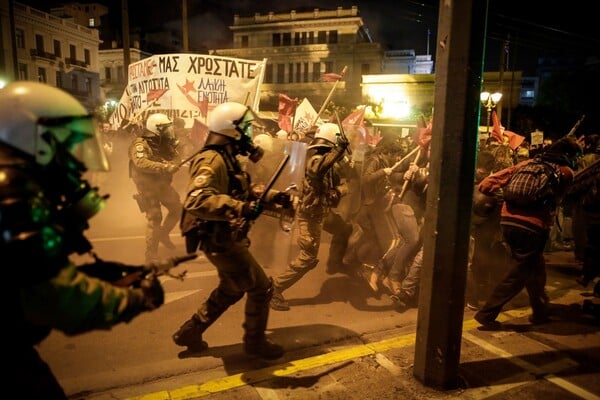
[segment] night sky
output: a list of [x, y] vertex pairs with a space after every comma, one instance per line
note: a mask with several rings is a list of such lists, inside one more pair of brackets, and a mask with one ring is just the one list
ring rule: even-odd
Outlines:
[[[334, 9], [339, 6], [346, 8], [356, 5], [374, 41], [382, 43], [389, 49], [414, 49], [417, 54], [431, 54], [435, 57], [439, 0], [412, 1], [408, 0], [352, 0], [278, 0], [274, 1], [226, 0], [187, 0], [190, 32], [190, 48], [225, 48], [230, 46], [231, 36], [228, 26], [232, 24], [234, 14], [249, 16], [255, 13], [284, 12], [291, 10]], [[553, 5], [546, 1], [536, 0], [489, 0], [489, 8], [486, 63], [485, 70], [498, 70], [498, 57], [505, 41], [510, 40], [508, 66], [534, 73], [536, 60], [540, 57], [557, 55], [568, 56], [600, 56], [600, 32], [597, 28], [598, 18], [592, 8], [594, 2], [586, 0], [573, 0]], [[181, 3], [155, 0], [135, 1], [129, 0], [130, 27], [139, 26], [147, 30], [157, 30], [164, 29], [181, 30]], [[111, 8], [115, 26], [119, 27], [121, 0], [97, 0]], [[21, 2], [48, 12], [51, 4], [62, 3], [54, 0], [22, 0]]]

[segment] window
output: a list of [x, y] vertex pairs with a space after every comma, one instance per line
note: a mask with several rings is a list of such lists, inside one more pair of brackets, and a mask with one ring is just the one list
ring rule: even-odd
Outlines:
[[77, 75], [72, 75], [71, 80], [71, 88], [73, 91], [77, 91], [78, 89], [78, 79]]
[[288, 81], [289, 83], [293, 83], [294, 81], [294, 65], [293, 63], [289, 63], [289, 68]]
[[61, 47], [61, 43], [60, 41], [55, 39], [53, 42], [54, 51], [54, 55], [57, 57], [61, 57], [62, 55]]
[[294, 44], [297, 45], [301, 44], [301, 36], [300, 32], [295, 32], [294, 35]]
[[16, 47], [19, 48], [24, 49], [25, 47], [25, 35], [24, 30], [18, 28], [16, 29], [15, 30], [15, 35]]
[[309, 35], [308, 38], [308, 43], [310, 44], [314, 44], [315, 42], [315, 37], [314, 32], [309, 32], [308, 35]]
[[95, 21], [95, 19], [93, 18], [89, 18], [88, 21], [88, 26], [90, 27], [94, 27], [96, 26]]
[[274, 33], [272, 36], [272, 46], [277, 47], [281, 46], [281, 34], [279, 33]]
[[70, 55], [71, 62], [73, 63], [77, 60], [76, 55], [76, 46], [74, 45], [69, 45]]
[[44, 39], [43, 35], [39, 34], [35, 34], [36, 49], [39, 55], [44, 53]]
[[283, 33], [282, 40], [282, 45], [285, 46], [290, 46], [291, 44], [291, 33], [289, 32], [285, 33]]
[[328, 43], [333, 44], [338, 43], [338, 34], [337, 30], [333, 30], [329, 31], [329, 38]]
[[276, 83], [284, 83], [285, 69], [285, 64], [277, 64], [277, 74]]
[[303, 82], [308, 82], [309, 74], [308, 75], [309, 67], [309, 63], [307, 62], [306, 61], [303, 65]]
[[266, 71], [265, 69], [264, 82], [267, 83], [273, 83], [273, 65], [271, 64], [267, 64]]
[[117, 69], [117, 82], [122, 83], [120, 82], [125, 82], [124, 73], [124, 67], [122, 66], [118, 66]]
[[41, 82], [45, 83], [47, 82], [46, 69], [41, 67], [39, 67], [38, 70], [38, 81]]
[[302, 67], [301, 69], [302, 64], [300, 63], [296, 63], [296, 73], [295, 82], [301, 82], [302, 80]]
[[247, 35], [243, 35], [241, 38], [241, 47], [243, 48], [247, 48], [249, 45], [249, 37]]
[[28, 80], [28, 69], [27, 64], [19, 63], [18, 66], [18, 76], [20, 80]]
[[321, 80], [321, 72], [320, 67], [321, 69], [321, 64], [318, 62], [314, 62], [313, 65], [313, 82], [317, 82]]
[[87, 94], [91, 94], [92, 93], [92, 89], [91, 80], [90, 78], [85, 78], [85, 90]]
[[63, 87], [63, 75], [61, 71], [56, 71], [56, 87], [61, 88]]
[[105, 67], [104, 70], [105, 80], [108, 82], [112, 81], [111, 80], [111, 68], [109, 67]]
[[84, 49], [84, 58], [85, 64], [89, 66], [91, 63], [91, 57], [90, 50], [88, 49]]
[[317, 39], [317, 43], [320, 44], [324, 44], [326, 43], [326, 39], [327, 33], [326, 31], [318, 31]]
[[301, 44], [303, 44], [303, 45], [308, 43], [308, 33], [306, 32], [302, 32], [301, 35]]

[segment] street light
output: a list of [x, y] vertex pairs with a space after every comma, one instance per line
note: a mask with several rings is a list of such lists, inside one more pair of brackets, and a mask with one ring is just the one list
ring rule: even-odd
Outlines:
[[491, 113], [492, 109], [496, 107], [497, 103], [501, 100], [502, 94], [498, 92], [491, 94], [488, 92], [482, 92], [480, 95], [480, 99], [484, 107], [486, 107], [487, 113], [487, 128], [486, 133], [489, 134], [491, 118]]

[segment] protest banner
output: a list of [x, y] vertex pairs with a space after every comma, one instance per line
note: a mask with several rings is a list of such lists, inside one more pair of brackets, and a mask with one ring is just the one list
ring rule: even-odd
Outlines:
[[142, 122], [149, 113], [161, 112], [173, 119], [177, 117], [184, 119], [186, 128], [193, 128], [195, 120], [205, 123], [211, 110], [220, 103], [233, 101], [248, 105], [255, 111], [259, 112], [260, 88], [264, 75], [266, 59], [260, 61], [210, 55], [182, 53], [183, 54], [162, 54], [149, 57], [129, 65], [127, 86], [109, 121], [114, 130], [127, 124]]

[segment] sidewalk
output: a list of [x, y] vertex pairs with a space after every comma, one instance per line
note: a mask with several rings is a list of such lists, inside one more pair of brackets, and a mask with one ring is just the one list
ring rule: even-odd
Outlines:
[[229, 372], [227, 376], [206, 380], [206, 372], [177, 377], [177, 390], [154, 392], [148, 389], [145, 396], [135, 397], [142, 400], [207, 398], [220, 400], [247, 399], [281, 399], [296, 400], [363, 399], [368, 400], [499, 399], [514, 398], [519, 400], [548, 399], [569, 400], [573, 399], [600, 400], [600, 319], [582, 312], [582, 302], [592, 298], [591, 288], [583, 289], [574, 281], [579, 269], [571, 253], [567, 252], [546, 253], [548, 273], [547, 287], [552, 306], [552, 322], [541, 325], [531, 325], [528, 321], [530, 311], [526, 294], [522, 292], [498, 317], [504, 328], [498, 331], [481, 331], [470, 310], [465, 311], [464, 318], [457, 388], [438, 390], [424, 385], [414, 377], [415, 325], [409, 324], [395, 329], [348, 337], [342, 340], [322, 343], [311, 347], [301, 346], [285, 355], [289, 362], [255, 368], [237, 368], [238, 373]]

